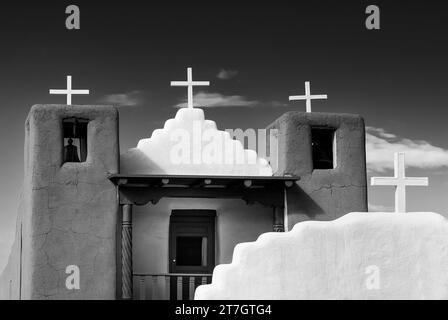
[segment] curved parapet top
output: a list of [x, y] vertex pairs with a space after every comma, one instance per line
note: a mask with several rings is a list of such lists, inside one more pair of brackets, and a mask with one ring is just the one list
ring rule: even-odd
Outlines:
[[421, 212], [419, 213], [350, 213], [336, 220], [327, 222], [309, 221], [296, 224], [289, 233], [264, 233], [255, 242], [239, 244], [235, 247], [232, 264], [216, 266], [211, 284], [198, 287], [194, 299], [448, 299], [448, 220], [436, 213]]

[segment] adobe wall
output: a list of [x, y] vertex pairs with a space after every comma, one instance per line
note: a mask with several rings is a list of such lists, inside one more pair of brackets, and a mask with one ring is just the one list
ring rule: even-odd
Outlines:
[[0, 276], [0, 299], [11, 300], [17, 300], [22, 299], [24, 292], [30, 292], [30, 284], [29, 277], [25, 279], [28, 274], [25, 270], [29, 272], [30, 260], [30, 238], [28, 233], [31, 229], [31, 197], [33, 190], [32, 180], [34, 179], [32, 174], [33, 162], [33, 158], [29, 156], [34, 150], [30, 144], [30, 138], [31, 136], [29, 116], [25, 121], [24, 148], [24, 179], [20, 197], [16, 222], [16, 228], [14, 240], [7, 264]]
[[23, 208], [26, 204], [21, 196], [18, 213], [16, 221], [16, 227], [15, 236], [7, 264], [0, 274], [0, 300], [19, 300], [21, 296], [20, 287], [20, 283], [21, 279], [20, 275], [21, 257], [21, 239], [22, 217], [24, 210]]
[[[104, 106], [34, 105], [31, 109], [26, 124], [27, 131], [25, 181], [23, 201], [26, 205], [22, 215], [23, 238], [22, 243], [22, 299], [114, 299], [116, 295], [115, 287], [116, 279], [116, 224], [118, 205], [115, 187], [107, 178], [108, 174], [119, 173], [118, 114], [114, 107]], [[62, 119], [68, 117], [77, 117], [89, 120], [88, 131], [88, 157], [85, 163], [62, 163], [63, 148]], [[77, 265], [80, 270], [80, 290], [68, 290], [65, 284], [67, 276], [66, 267], [70, 265]]]
[[[365, 142], [365, 129], [364, 120], [359, 115], [320, 113], [294, 112], [285, 113], [267, 128], [278, 130], [278, 170], [273, 175], [292, 175], [301, 177], [297, 185], [287, 190], [288, 206], [288, 225], [290, 229], [298, 222], [306, 220], [333, 220], [349, 212], [358, 211], [362, 212], [367, 211], [367, 188]], [[311, 143], [311, 126], [334, 128], [336, 143], [336, 161], [337, 165], [334, 169], [324, 170], [313, 170]]]
[[448, 220], [439, 214], [427, 212], [405, 213], [363, 213], [349, 213], [335, 221], [307, 221], [296, 224], [292, 231], [284, 233], [268, 233], [261, 235], [256, 242], [239, 244], [235, 249], [231, 264], [217, 266], [214, 270], [212, 284], [198, 287], [195, 294], [195, 299], [242, 299], [246, 300], [259, 299], [265, 300], [276, 299], [431, 299], [448, 299]]

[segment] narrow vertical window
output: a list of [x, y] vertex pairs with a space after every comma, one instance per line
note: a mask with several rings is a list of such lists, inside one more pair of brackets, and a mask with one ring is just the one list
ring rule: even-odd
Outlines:
[[85, 162], [87, 158], [87, 134], [88, 120], [79, 118], [67, 118], [63, 120], [63, 163], [70, 162], [74, 163], [79, 162]]
[[335, 129], [333, 128], [312, 127], [311, 129], [312, 151], [313, 169], [333, 169], [336, 167], [335, 138]]

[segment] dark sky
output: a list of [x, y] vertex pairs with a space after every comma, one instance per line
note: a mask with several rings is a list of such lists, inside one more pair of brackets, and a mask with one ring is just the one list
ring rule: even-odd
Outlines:
[[[28, 4], [3, 4], [1, 14], [0, 87], [4, 109], [23, 118], [32, 104], [63, 102], [63, 98], [46, 94], [49, 88], [61, 88], [65, 83], [65, 75], [72, 74], [75, 87], [91, 89], [92, 94], [87, 97], [77, 97], [74, 101], [81, 104], [92, 103], [108, 94], [138, 90], [146, 96], [144, 108], [127, 112], [122, 117], [135, 119], [147, 116], [155, 120], [163, 120], [172, 115], [170, 107], [185, 94], [182, 90], [169, 87], [169, 80], [185, 79], [185, 66], [192, 66], [195, 78], [213, 81], [208, 91], [231, 95], [243, 95], [252, 100], [286, 102], [288, 94], [302, 94], [304, 80], [311, 80], [313, 92], [328, 94], [332, 102], [314, 102], [319, 111], [362, 113], [372, 126], [393, 126], [397, 133], [406, 132], [409, 125], [414, 128], [411, 138], [422, 137], [447, 147], [447, 141], [440, 134], [428, 137], [426, 128], [420, 125], [423, 111], [426, 121], [436, 126], [443, 126], [448, 112], [442, 101], [446, 82], [448, 43], [446, 39], [447, 12], [439, 0], [430, 4], [426, 1], [400, 3], [396, 0], [378, 4], [381, 10], [381, 31], [369, 31], [364, 27], [365, 7], [371, 2], [357, 1], [268, 2], [252, 1], [195, 1], [152, 3], [154, 1], [129, 1], [112, 4], [106, 1], [77, 1], [81, 11], [81, 31], [65, 30], [65, 6], [73, 2], [58, 1]], [[230, 124], [244, 127], [268, 123], [286, 110], [267, 107], [253, 118], [253, 110], [212, 110], [209, 115], [225, 126]], [[239, 77], [234, 81], [219, 81], [213, 78], [222, 68], [239, 70]], [[17, 125], [11, 121], [11, 127], [3, 128], [10, 132]], [[241, 115], [236, 119], [232, 116], [235, 112]], [[141, 133], [149, 128], [140, 127]], [[257, 120], [255, 124], [246, 121]]]
[[[72, 74], [74, 88], [91, 90], [90, 96], [74, 96], [74, 104], [99, 104], [108, 95], [138, 92], [139, 106], [120, 108], [120, 135], [122, 151], [135, 146], [140, 138], [147, 137], [177, 111], [172, 107], [186, 96], [186, 90], [169, 86], [170, 80], [185, 80], [187, 66], [193, 67], [193, 77], [198, 80], [211, 80], [211, 86], [202, 90], [227, 96], [239, 95], [247, 100], [260, 102], [253, 107], [206, 108], [206, 117], [216, 121], [219, 128], [263, 128], [283, 113], [292, 110], [305, 110], [305, 102], [288, 103], [288, 94], [303, 94], [305, 81], [311, 81], [312, 93], [328, 95], [328, 101], [313, 101], [313, 111], [362, 114], [367, 124], [413, 141], [423, 140], [443, 150], [448, 149], [446, 92], [448, 87], [448, 10], [442, 1], [272, 1], [161, 1], [128, 1], [113, 3], [106, 1], [19, 1], [3, 3], [0, 10], [0, 117], [3, 121], [0, 130], [0, 197], [5, 211], [0, 213], [0, 232], [11, 232], [14, 222], [18, 196], [23, 176], [23, 124], [30, 107], [38, 103], [64, 103], [64, 96], [49, 96], [48, 89], [65, 88], [65, 75]], [[409, 170], [412, 174], [427, 174], [437, 186], [412, 195], [411, 208], [448, 212], [446, 171]], [[370, 31], [365, 28], [365, 8], [370, 4], [379, 5], [381, 12], [381, 30]], [[79, 5], [81, 13], [81, 30], [65, 29], [65, 7], [70, 4]], [[369, 196], [377, 203], [394, 201], [390, 189]], [[216, 79], [221, 69], [238, 70], [238, 76], [229, 80]]]

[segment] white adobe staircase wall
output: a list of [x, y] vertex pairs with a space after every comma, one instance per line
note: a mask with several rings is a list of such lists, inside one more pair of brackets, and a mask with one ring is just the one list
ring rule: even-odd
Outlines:
[[121, 173], [134, 174], [208, 175], [241, 176], [273, 176], [273, 171], [268, 161], [258, 155], [256, 151], [249, 149], [245, 149], [243, 144], [238, 140], [234, 140], [227, 131], [218, 130], [215, 122], [205, 119], [204, 111], [199, 108], [182, 108], [177, 111], [175, 118], [166, 121], [163, 128], [154, 130], [150, 138], [141, 139], [136, 147], [129, 150], [121, 156]]
[[239, 244], [235, 247], [232, 264], [218, 265], [214, 270], [212, 284], [198, 287], [195, 294], [195, 299], [397, 299], [448, 299], [448, 220], [439, 214], [427, 212], [405, 213], [348, 213], [337, 220], [327, 222], [309, 221], [296, 224], [289, 233], [264, 233], [254, 242]]

